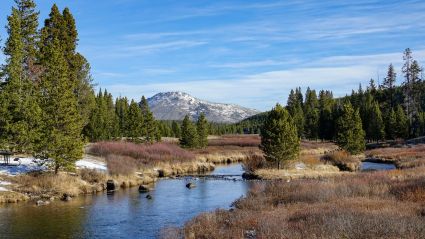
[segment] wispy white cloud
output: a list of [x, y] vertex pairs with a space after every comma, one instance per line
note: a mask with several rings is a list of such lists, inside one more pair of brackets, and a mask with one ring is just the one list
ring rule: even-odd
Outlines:
[[[299, 86], [303, 88], [310, 87], [317, 90], [324, 89], [328, 89], [333, 90], [335, 96], [343, 96], [350, 93], [352, 89], [356, 89], [359, 83], [366, 84], [370, 78], [375, 78], [377, 69], [386, 70], [382, 65], [386, 65], [392, 62], [400, 63], [401, 53], [389, 53], [385, 54], [354, 56], [341, 56], [324, 58], [319, 60], [310, 66], [285, 70], [278, 70], [243, 76], [243, 77], [227, 79], [212, 79], [208, 80], [145, 84], [141, 85], [125, 84], [108, 85], [108, 89], [116, 95], [125, 95], [131, 98], [138, 99], [142, 95], [151, 96], [156, 93], [164, 91], [184, 91], [200, 98], [219, 102], [234, 103], [262, 110], [267, 110], [273, 106], [276, 102], [286, 103], [287, 96], [290, 90]], [[425, 56], [425, 50], [416, 51], [416, 56]], [[332, 65], [336, 61], [345, 62], [345, 65]]]

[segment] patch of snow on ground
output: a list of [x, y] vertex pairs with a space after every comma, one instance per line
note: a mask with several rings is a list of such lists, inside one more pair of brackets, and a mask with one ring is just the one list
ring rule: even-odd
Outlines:
[[[0, 173], [5, 175], [14, 176], [34, 171], [47, 170], [47, 165], [41, 165], [41, 161], [33, 158], [20, 158], [19, 161], [13, 161], [11, 165], [0, 165]], [[107, 169], [106, 164], [103, 162], [90, 159], [84, 158], [76, 162], [77, 168], [86, 168], [99, 170], [106, 171]]]
[[47, 168], [44, 166], [40, 166], [40, 162], [36, 160], [33, 158], [19, 158], [20, 164], [15, 161], [11, 163], [14, 165], [0, 165], [0, 174], [4, 174], [12, 176], [29, 172], [34, 171], [44, 170]]
[[98, 161], [85, 158], [76, 162], [76, 167], [79, 168], [84, 168], [100, 170], [105, 171], [107, 170], [106, 164], [103, 162]]
[[[0, 185], [6, 186], [7, 185], [11, 185], [11, 183], [6, 181], [0, 181]], [[7, 188], [0, 186], [0, 192], [3, 191], [4, 192], [5, 191], [9, 191]]]

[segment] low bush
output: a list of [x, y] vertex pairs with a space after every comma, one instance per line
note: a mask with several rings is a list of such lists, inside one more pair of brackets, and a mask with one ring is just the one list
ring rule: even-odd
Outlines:
[[361, 164], [360, 160], [356, 158], [351, 156], [348, 152], [342, 150], [340, 151], [333, 151], [335, 152], [325, 154], [321, 159], [326, 162], [328, 162], [338, 167], [340, 170], [345, 171], [355, 171], [359, 170]]
[[114, 155], [110, 155], [106, 156], [107, 167], [110, 174], [115, 175], [130, 175], [134, 173], [138, 167], [142, 166], [140, 164], [139, 166], [137, 159], [128, 156]]
[[253, 172], [259, 169], [266, 167], [267, 163], [266, 159], [261, 155], [251, 152], [243, 163], [244, 170], [249, 172]]
[[[104, 157], [108, 157], [111, 161], [115, 159], [111, 159], [118, 156], [123, 156], [130, 157], [137, 160], [137, 165], [154, 165], [160, 163], [165, 163], [184, 162], [193, 161], [195, 158], [194, 154], [188, 151], [181, 148], [175, 144], [166, 143], [144, 144], [139, 144], [128, 142], [99, 142], [91, 146], [88, 150], [89, 153], [95, 155]], [[113, 161], [117, 163], [117, 160]]]
[[211, 146], [229, 146], [248, 147], [258, 147], [260, 144], [261, 140], [259, 136], [257, 135], [227, 135], [217, 138], [211, 139], [208, 141], [208, 145]]

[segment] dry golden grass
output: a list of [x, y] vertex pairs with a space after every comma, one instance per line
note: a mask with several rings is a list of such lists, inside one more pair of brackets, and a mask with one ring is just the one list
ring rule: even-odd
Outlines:
[[28, 200], [30, 198], [24, 194], [16, 192], [10, 191], [1, 191], [0, 194], [0, 203], [15, 203]]
[[317, 178], [324, 177], [337, 176], [343, 174], [338, 168], [332, 165], [325, 165], [317, 165], [310, 168], [302, 169], [294, 169], [296, 168], [288, 169], [280, 169], [282, 170], [274, 169], [260, 169], [255, 172], [255, 175], [260, 178], [266, 180], [288, 179], [309, 178]]
[[234, 211], [218, 210], [214, 212], [201, 214], [186, 224], [183, 230], [178, 231], [174, 230], [168, 231], [167, 237], [182, 234], [187, 238], [320, 238], [425, 238], [425, 194], [423, 189], [425, 185], [425, 172], [413, 171], [409, 169], [384, 172], [346, 174], [342, 176], [313, 179], [306, 179], [294, 180], [288, 183], [281, 181], [262, 182], [254, 185], [246, 197], [236, 201]]
[[348, 152], [344, 151], [340, 150], [342, 151], [333, 151], [335, 152], [325, 154], [321, 159], [326, 162], [330, 163], [338, 167], [340, 170], [345, 171], [350, 171], [354, 172], [359, 170], [361, 164], [361, 160], [359, 157], [351, 156]]
[[99, 190], [95, 186], [83, 180], [77, 175], [71, 175], [67, 173], [60, 173], [56, 175], [50, 172], [44, 172], [42, 173], [31, 173], [10, 178], [11, 182], [15, 183], [16, 185], [14, 189], [15, 191], [32, 195], [46, 195], [61, 196], [65, 194], [72, 196], [76, 196], [80, 194], [92, 193]]

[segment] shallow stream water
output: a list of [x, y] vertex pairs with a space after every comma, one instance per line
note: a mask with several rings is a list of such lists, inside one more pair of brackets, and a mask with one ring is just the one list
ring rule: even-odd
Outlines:
[[[167, 227], [181, 226], [186, 222], [200, 213], [214, 210], [218, 208], [228, 209], [233, 201], [246, 194], [252, 182], [242, 181], [240, 176], [227, 178], [219, 179], [199, 179], [193, 178], [171, 179], [162, 179], [157, 182], [153, 191], [149, 192], [153, 199], [147, 199], [145, 194], [139, 193], [137, 188], [117, 191], [113, 194], [102, 193], [95, 195], [78, 197], [69, 202], [55, 202], [46, 206], [37, 206], [33, 203], [25, 203], [0, 205], [0, 238], [22, 239], [41, 238], [149, 238], [156, 238], [162, 228]], [[243, 171], [240, 164], [229, 165], [217, 167], [211, 174], [220, 175], [241, 175]], [[190, 181], [196, 184], [195, 188], [189, 189], [184, 186]]]

